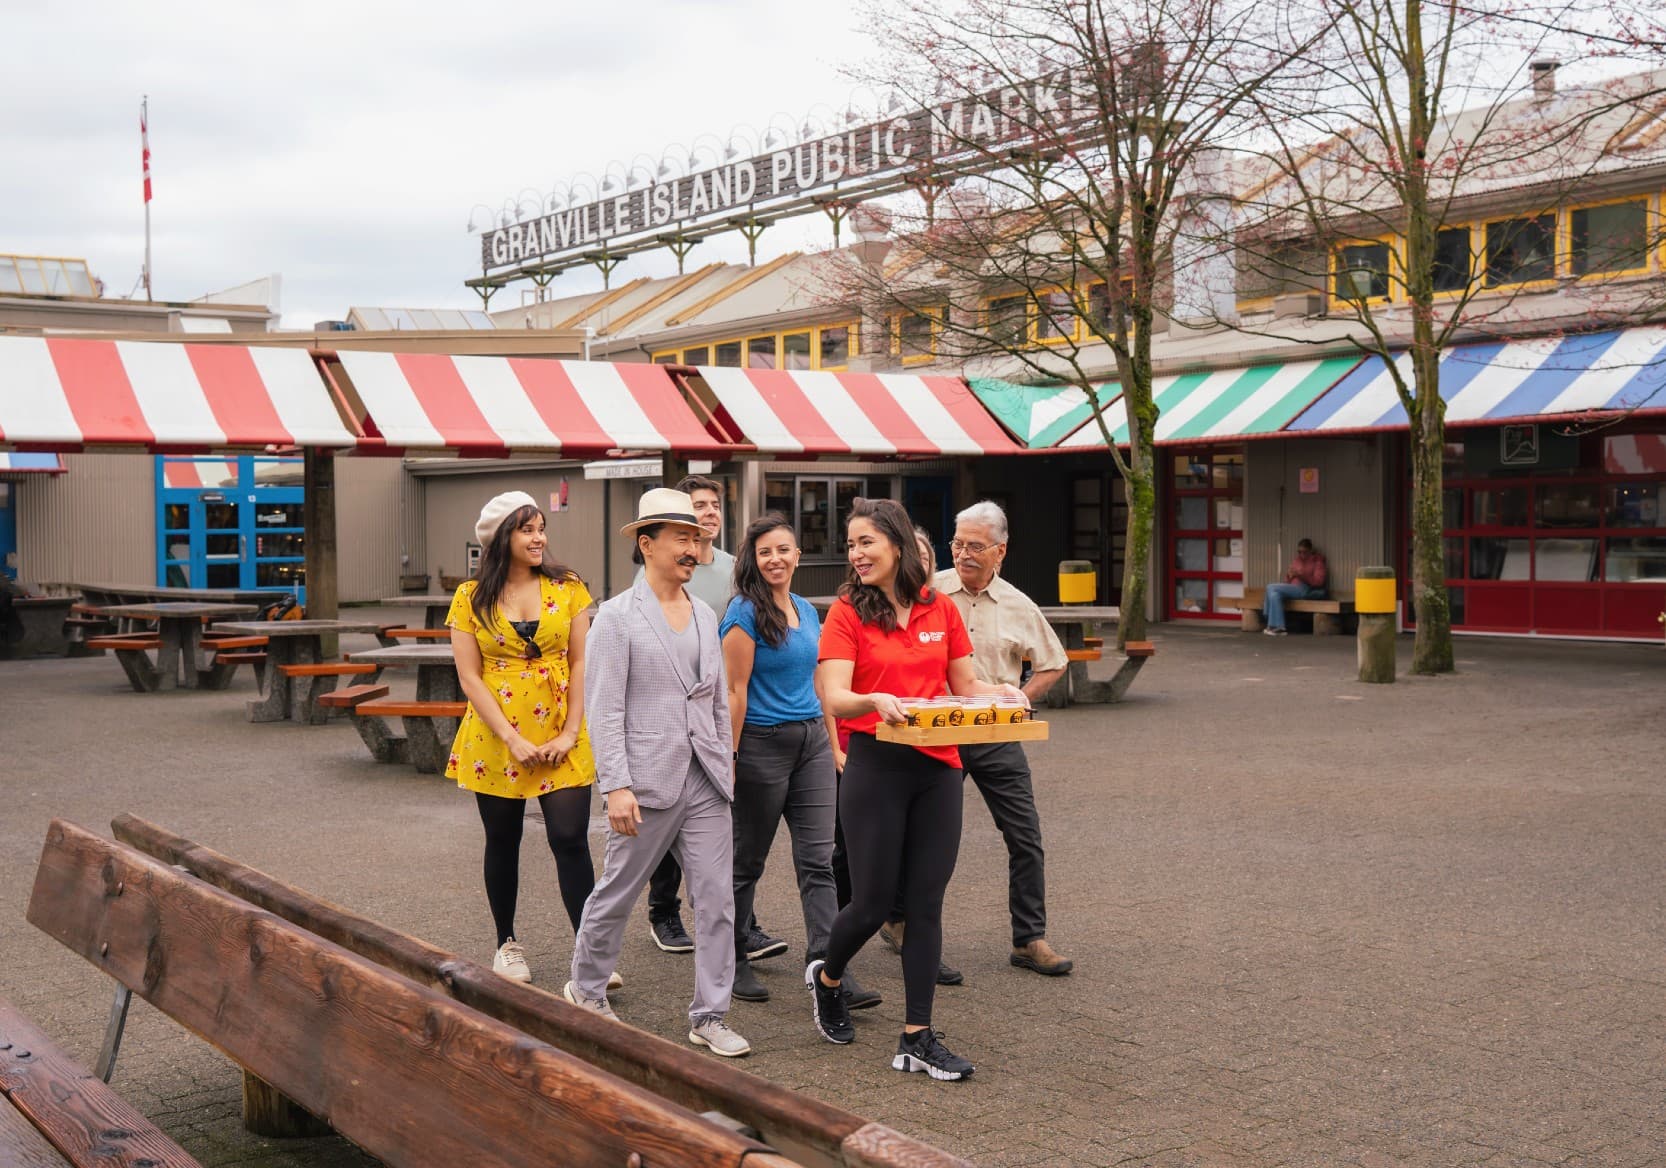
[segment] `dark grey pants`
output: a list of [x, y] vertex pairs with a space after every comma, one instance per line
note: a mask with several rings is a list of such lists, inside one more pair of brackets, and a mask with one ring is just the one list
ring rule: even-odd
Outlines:
[[966, 774], [976, 784], [1006, 844], [1009, 857], [1009, 907], [1014, 947], [1023, 946], [1046, 935], [1044, 851], [1030, 768], [1022, 745], [1012, 742], [983, 745], [962, 745], [960, 751]]
[[770, 726], [743, 726], [735, 772], [735, 795], [733, 805], [734, 895], [737, 952], [744, 954], [747, 926], [752, 918], [756, 884], [762, 874], [780, 822], [785, 819], [790, 837], [807, 938], [807, 955], [825, 955], [830, 930], [837, 908], [831, 863], [837, 797], [833, 757], [823, 722], [818, 719]]

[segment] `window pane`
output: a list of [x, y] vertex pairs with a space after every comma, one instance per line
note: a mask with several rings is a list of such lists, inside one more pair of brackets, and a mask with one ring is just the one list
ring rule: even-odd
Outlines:
[[930, 313], [907, 313], [900, 318], [899, 329], [901, 356], [906, 357], [928, 356], [934, 354], [934, 318]]
[[684, 349], [682, 356], [683, 363], [692, 366], [704, 366], [710, 364], [710, 348], [706, 346]]
[[1486, 226], [1486, 259], [1485, 284], [1493, 286], [1550, 279], [1555, 275], [1554, 253], [1555, 215], [1547, 214], [1535, 217], [1514, 219], [1491, 223]]
[[266, 562], [256, 564], [255, 573], [256, 587], [299, 587], [305, 584], [305, 566], [303, 562]]
[[190, 509], [188, 504], [180, 503], [170, 503], [165, 506], [165, 514], [164, 518], [165, 530], [187, 530], [190, 526]]
[[1481, 489], [1474, 491], [1472, 497], [1472, 525], [1478, 527], [1524, 527], [1528, 526], [1527, 493], [1525, 488]]
[[234, 529], [238, 527], [238, 507], [237, 503], [221, 502], [205, 503], [205, 526], [210, 529]]
[[828, 482], [824, 480], [810, 480], [799, 483], [799, 536], [802, 553], [808, 556], [826, 556], [830, 551]]
[[1463, 291], [1470, 282], [1472, 271], [1470, 232], [1468, 227], [1437, 229], [1432, 273], [1434, 290], [1438, 292]]
[[1529, 541], [1525, 539], [1474, 538], [1470, 539], [1469, 580], [1528, 580], [1531, 574]]
[[750, 338], [746, 343], [746, 368], [771, 369], [777, 368], [776, 337], [771, 336], [759, 338]]
[[1239, 454], [1221, 454], [1214, 457], [1212, 469], [1212, 485], [1218, 489], [1241, 489], [1243, 474], [1243, 456]]
[[41, 265], [45, 279], [47, 293], [54, 295], [67, 295], [70, 290], [68, 280], [62, 264], [56, 261], [42, 261]]
[[1177, 611], [1187, 613], [1200, 613], [1208, 610], [1209, 604], [1209, 580], [1181, 580], [1176, 583], [1175, 592], [1175, 607]]
[[76, 295], [83, 296], [95, 296], [96, 292], [91, 276], [84, 263], [73, 263], [65, 265], [71, 292]]
[[1385, 242], [1344, 246], [1337, 251], [1335, 283], [1335, 295], [1338, 299], [1385, 298], [1389, 295], [1389, 247]]
[[1544, 484], [1536, 489], [1536, 526], [1542, 528], [1595, 527], [1599, 525], [1598, 504], [1598, 487], [1594, 484]]
[[206, 565], [206, 588], [241, 588], [241, 564], [236, 562], [219, 562]]
[[1656, 482], [1620, 484], [1609, 486], [1606, 521], [1609, 527], [1650, 528], [1666, 526], [1666, 483]]
[[1648, 255], [1647, 226], [1647, 202], [1639, 201], [1577, 209], [1570, 213], [1570, 256], [1573, 273], [1577, 275], [1641, 268], [1647, 265]]
[[1208, 487], [1210, 479], [1210, 468], [1207, 462], [1194, 460], [1190, 455], [1175, 455], [1173, 463], [1174, 473], [1174, 486], [1182, 488], [1193, 488]]
[[1040, 295], [1037, 325], [1037, 338], [1043, 340], [1066, 339], [1075, 336], [1075, 308], [1073, 299], [1069, 291], [1055, 291]]
[[210, 534], [206, 536], [205, 545], [205, 553], [210, 557], [218, 557], [223, 556], [240, 557], [240, 537], [236, 534]]
[[652, 359], [653, 363], [664, 365], [671, 365], [679, 363], [678, 356], [675, 352], [664, 353], [656, 354]]
[[22, 292], [22, 285], [16, 261], [8, 257], [0, 257], [0, 292]]
[[1614, 582], [1648, 582], [1652, 584], [1666, 583], [1666, 537], [1652, 536], [1647, 537], [1612, 538], [1607, 541], [1605, 579]]
[[790, 370], [807, 370], [811, 368], [811, 340], [809, 332], [785, 334], [782, 338], [782, 368]]
[[16, 262], [21, 281], [23, 291], [39, 293], [45, 291], [45, 285], [39, 263], [33, 259], [19, 258]]
[[289, 533], [273, 534], [267, 533], [256, 536], [256, 556], [261, 557], [300, 557], [304, 555], [304, 536], [300, 533]]
[[986, 310], [986, 328], [988, 336], [997, 344], [1010, 346], [1021, 344], [1024, 338], [1027, 312], [1025, 296], [1015, 295], [991, 299]]
[[848, 363], [851, 355], [850, 345], [851, 331], [847, 326], [824, 327], [820, 331], [820, 363], [823, 368], [842, 366]]
[[741, 367], [742, 345], [739, 341], [719, 343], [715, 348], [715, 365], [719, 367]]
[[1175, 568], [1180, 571], [1193, 572], [1209, 571], [1209, 541], [1202, 539], [1182, 539], [1175, 541]]
[[1444, 570], [1446, 579], [1451, 580], [1464, 578], [1464, 565], [1463, 560], [1464, 540], [1460, 537], [1445, 537], [1443, 543], [1445, 566]]
[[1596, 579], [1596, 563], [1597, 539], [1541, 539], [1536, 541], [1534, 578], [1540, 581], [1587, 581]]
[[1462, 490], [1457, 488], [1445, 488], [1443, 492], [1443, 526], [1447, 529], [1459, 528], [1463, 526], [1462, 515]]
[[302, 527], [304, 522], [303, 517], [303, 506], [299, 503], [259, 503], [256, 508], [255, 523], [262, 528]]
[[830, 538], [831, 554], [840, 555], [844, 553], [847, 541], [846, 530], [852, 505], [856, 498], [862, 497], [865, 489], [865, 479], [840, 479], [835, 481], [835, 498], [836, 510], [834, 518], [834, 525]]
[[1178, 500], [1177, 526], [1180, 531], [1203, 531], [1209, 529], [1209, 499], [1201, 497], [1184, 497]]

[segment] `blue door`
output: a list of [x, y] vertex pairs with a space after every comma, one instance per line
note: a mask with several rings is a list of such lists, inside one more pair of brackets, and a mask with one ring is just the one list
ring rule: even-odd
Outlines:
[[13, 483], [0, 481], [0, 572], [12, 580], [17, 580], [17, 570], [15, 566], [16, 540], [16, 526], [14, 497], [15, 487]]
[[287, 588], [304, 603], [304, 537], [302, 523], [303, 488], [300, 484], [300, 460], [247, 456], [231, 458], [157, 458], [158, 537], [158, 582], [166, 586], [221, 588]]
[[926, 529], [933, 537], [938, 566], [946, 568], [952, 561], [947, 545], [953, 536], [953, 481], [949, 477], [903, 477], [903, 506], [915, 524]]

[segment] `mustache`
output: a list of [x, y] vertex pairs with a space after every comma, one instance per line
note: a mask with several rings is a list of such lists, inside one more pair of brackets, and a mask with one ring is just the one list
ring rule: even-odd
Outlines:
[[697, 567], [699, 562], [698, 558], [694, 556], [682, 556], [677, 558], [676, 563], [681, 566]]

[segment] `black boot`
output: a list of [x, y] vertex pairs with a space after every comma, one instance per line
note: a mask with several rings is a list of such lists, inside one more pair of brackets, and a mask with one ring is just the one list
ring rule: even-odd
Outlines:
[[757, 978], [750, 961], [741, 958], [737, 959], [732, 994], [734, 998], [747, 1002], [767, 1002], [770, 998], [770, 992]]

